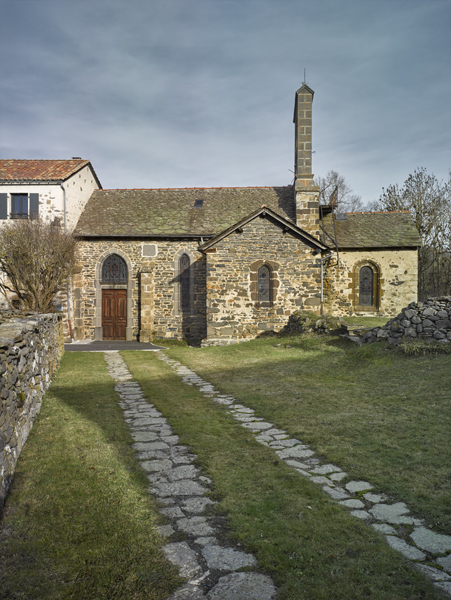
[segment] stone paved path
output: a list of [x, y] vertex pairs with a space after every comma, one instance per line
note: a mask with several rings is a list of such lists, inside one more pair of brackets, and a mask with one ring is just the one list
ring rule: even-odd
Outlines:
[[135, 440], [134, 448], [151, 484], [149, 489], [157, 498], [161, 507], [160, 512], [171, 520], [172, 524], [159, 527], [159, 533], [168, 539], [175, 533], [180, 540], [180, 532], [184, 534], [185, 541], [175, 541], [164, 546], [163, 550], [167, 558], [178, 567], [182, 577], [187, 578], [188, 582], [176, 591], [168, 600], [197, 600], [203, 598], [210, 600], [271, 600], [275, 598], [276, 590], [270, 578], [256, 571], [236, 572], [243, 567], [257, 568], [256, 558], [233, 547], [221, 545], [217, 538], [225, 520], [201, 515], [206, 507], [213, 502], [205, 496], [210, 482], [193, 463], [196, 457], [187, 447], [180, 444], [178, 436], [174, 435], [167, 421], [159, 411], [145, 399], [139, 384], [135, 382], [118, 351], [104, 353], [109, 372], [116, 382], [115, 388], [119, 395], [125, 418]]
[[[346, 509], [355, 517], [363, 520], [380, 532], [384, 534], [390, 546], [402, 553], [405, 557], [415, 562], [416, 567], [432, 579], [437, 587], [451, 596], [451, 536], [438, 534], [425, 527], [422, 521], [411, 516], [408, 507], [402, 502], [389, 504], [386, 494], [373, 494], [371, 483], [366, 481], [349, 481], [343, 485], [339, 482], [349, 480], [348, 475], [338, 466], [331, 464], [323, 464], [314, 455], [314, 451], [300, 440], [290, 438], [287, 432], [277, 428], [272, 424], [257, 416], [252, 409], [244, 406], [233, 396], [223, 394], [189, 368], [159, 352], [156, 356], [170, 366], [182, 379], [185, 384], [197, 386], [202, 393], [213, 401], [226, 407], [227, 411], [245, 428], [252, 432], [258, 442], [273, 449], [279, 458], [298, 471], [300, 475], [309, 478]], [[412, 532], [404, 535], [407, 525]], [[210, 596], [219, 599], [223, 596]], [[240, 596], [229, 596], [235, 598]]]

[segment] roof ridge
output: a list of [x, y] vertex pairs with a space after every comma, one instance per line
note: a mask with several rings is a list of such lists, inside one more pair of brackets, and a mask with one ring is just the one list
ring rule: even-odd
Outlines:
[[98, 191], [164, 191], [187, 190], [224, 190], [235, 189], [239, 190], [244, 189], [277, 189], [292, 188], [291, 184], [284, 186], [240, 186], [206, 187], [192, 187], [162, 188], [104, 188]]
[[90, 162], [90, 160], [88, 159], [36, 159], [24, 158], [16, 159], [4, 158], [0, 158], [0, 162], [12, 161], [23, 162], [79, 162]]

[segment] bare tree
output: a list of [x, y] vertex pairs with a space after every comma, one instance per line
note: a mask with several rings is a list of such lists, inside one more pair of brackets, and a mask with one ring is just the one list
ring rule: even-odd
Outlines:
[[410, 210], [422, 240], [422, 248], [420, 252], [419, 284], [421, 298], [451, 293], [451, 171], [447, 182], [439, 182], [433, 174], [428, 174], [426, 168], [416, 168], [414, 173], [409, 175], [401, 188], [396, 184], [384, 189], [382, 195], [372, 207], [381, 210]]
[[50, 312], [54, 310], [58, 294], [64, 291], [67, 281], [67, 277], [72, 273], [76, 259], [76, 240], [73, 235], [64, 232], [58, 221], [51, 223], [47, 221], [22, 219], [5, 223], [0, 229], [0, 271], [3, 271], [3, 276], [0, 280], [0, 290], [6, 296], [12, 294], [16, 295], [23, 308], [39, 312]]
[[320, 187], [320, 203], [327, 205], [333, 205], [338, 212], [354, 212], [364, 210], [360, 196], [354, 194], [351, 188], [347, 182], [344, 176], [333, 170], [330, 170], [325, 177], [319, 176], [314, 179], [314, 184]]

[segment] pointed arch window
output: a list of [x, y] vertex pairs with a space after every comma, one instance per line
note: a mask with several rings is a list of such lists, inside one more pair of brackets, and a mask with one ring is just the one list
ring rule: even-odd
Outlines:
[[374, 302], [373, 303], [374, 292], [373, 288], [374, 274], [373, 269], [369, 266], [363, 266], [359, 272], [359, 306], [373, 306]]
[[180, 258], [179, 267], [180, 289], [180, 308], [185, 311], [190, 309], [190, 259], [187, 254], [183, 254]]
[[115, 253], [106, 258], [102, 266], [101, 280], [103, 284], [127, 284], [128, 270], [124, 259]]
[[270, 277], [270, 271], [267, 265], [262, 265], [258, 270], [258, 302], [271, 302]]

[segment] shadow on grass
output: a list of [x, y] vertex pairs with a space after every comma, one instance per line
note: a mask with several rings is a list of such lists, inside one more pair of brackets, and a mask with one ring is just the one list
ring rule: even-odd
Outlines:
[[5, 569], [0, 580], [0, 598], [11, 600], [28, 597], [45, 598], [107, 599], [123, 597], [146, 600], [164, 600], [180, 583], [176, 570], [161, 554], [161, 539], [153, 528], [161, 519], [154, 502], [147, 492], [149, 482], [137, 461], [130, 445], [133, 441], [118, 403], [113, 381], [106, 372], [103, 355], [90, 356], [73, 353], [64, 357], [59, 371], [46, 395], [39, 415], [18, 462], [14, 481], [7, 499], [2, 526], [2, 542], [0, 551]]

